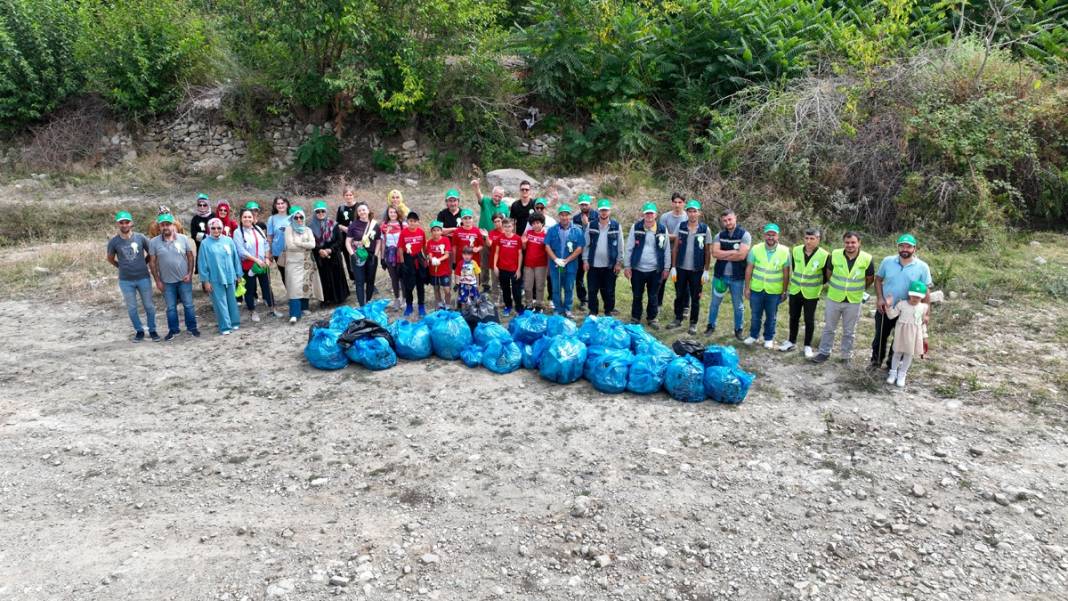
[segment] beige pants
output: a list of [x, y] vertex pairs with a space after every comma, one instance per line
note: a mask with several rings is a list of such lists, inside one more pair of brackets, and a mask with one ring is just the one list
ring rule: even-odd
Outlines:
[[544, 296], [544, 291], [546, 290], [547, 266], [545, 267], [524, 267], [523, 272], [524, 290], [526, 302], [529, 306], [541, 306], [544, 304], [540, 301]]

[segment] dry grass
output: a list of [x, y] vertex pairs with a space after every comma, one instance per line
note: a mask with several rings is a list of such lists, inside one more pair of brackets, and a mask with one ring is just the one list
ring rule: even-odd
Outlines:
[[113, 301], [117, 293], [114, 285], [116, 277], [114, 268], [105, 261], [105, 246], [99, 241], [78, 241], [26, 247], [4, 254], [0, 259], [0, 285], [6, 298], [32, 298], [45, 301], [76, 300], [93, 304], [99, 304]]

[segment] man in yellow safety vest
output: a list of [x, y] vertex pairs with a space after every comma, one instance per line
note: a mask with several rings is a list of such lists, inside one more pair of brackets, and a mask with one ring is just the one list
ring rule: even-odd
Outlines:
[[812, 360], [817, 363], [822, 363], [829, 359], [834, 343], [838, 322], [842, 320], [843, 332], [841, 347], [842, 359], [847, 362], [851, 357], [855, 334], [855, 329], [859, 316], [866, 288], [870, 287], [874, 280], [874, 269], [871, 254], [860, 250], [861, 240], [859, 233], [848, 231], [843, 238], [843, 248], [834, 250], [825, 269], [828, 285], [827, 301], [825, 311], [825, 323], [820, 342], [819, 352]]
[[750, 251], [747, 261], [744, 295], [750, 302], [751, 316], [750, 334], [743, 342], [749, 346], [758, 340], [763, 319], [764, 331], [763, 339], [765, 348], [773, 349], [778, 306], [780, 302], [786, 299], [791, 277], [789, 260], [790, 252], [778, 243], [779, 227], [773, 223], [768, 223], [763, 230], [765, 242], [755, 245]]
[[812, 342], [815, 326], [815, 313], [823, 287], [827, 280], [824, 272], [830, 253], [820, 246], [821, 236], [820, 230], [813, 228], [807, 228], [804, 234], [804, 243], [793, 247], [791, 254], [791, 277], [789, 291], [789, 337], [778, 349], [784, 352], [795, 350], [799, 331], [800, 320], [803, 312], [805, 329], [804, 346], [804, 354], [806, 358], [813, 358]]

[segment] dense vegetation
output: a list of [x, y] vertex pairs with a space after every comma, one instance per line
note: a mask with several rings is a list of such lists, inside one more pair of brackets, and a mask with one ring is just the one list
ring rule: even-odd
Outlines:
[[[1068, 93], [1064, 71], [1068, 55], [1068, 1], [1055, 0], [531, 0], [6, 0], [0, 0], [0, 127], [11, 129], [40, 124], [73, 94], [96, 92], [119, 114], [136, 120], [173, 111], [195, 86], [226, 86], [231, 116], [254, 136], [265, 113], [290, 112], [318, 124], [330, 119], [338, 136], [357, 121], [387, 134], [412, 127], [435, 138], [437, 169], [445, 175], [469, 158], [488, 168], [518, 161], [514, 148], [528, 106], [545, 116], [530, 133], [553, 132], [563, 140], [541, 166], [581, 169], [609, 160], [645, 165], [662, 174], [679, 176], [688, 189], [734, 204], [771, 204], [805, 217], [863, 222], [879, 230], [903, 225], [950, 229], [957, 239], [975, 240], [1010, 223], [1060, 223], [1068, 210]], [[330, 133], [316, 133], [304, 153], [312, 169], [337, 165]]]

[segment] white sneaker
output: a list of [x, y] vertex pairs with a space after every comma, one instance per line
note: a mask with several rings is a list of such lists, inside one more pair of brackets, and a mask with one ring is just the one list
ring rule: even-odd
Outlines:
[[260, 318], [257, 312], [251, 312], [251, 321], [254, 322], [260, 322]]
[[764, 347], [767, 349], [773, 349], [774, 347], [774, 341], [772, 340], [768, 340], [764, 342]]
[[886, 380], [886, 384], [894, 384], [897, 378], [897, 371], [892, 369], [888, 372], [888, 376]]
[[804, 354], [805, 358], [810, 359], [811, 359], [815, 354], [811, 346], [805, 346], [804, 349]]
[[751, 336], [748, 337], [743, 340], [743, 343], [747, 345], [751, 345], [755, 343], [756, 339]]
[[220, 335], [225, 336], [231, 334], [231, 330], [228, 330], [221, 332]]
[[234, 331], [236, 331], [240, 329], [240, 326], [238, 325], [234, 325], [232, 329]]
[[280, 311], [276, 310], [272, 310], [271, 313], [275, 318], [281, 318], [284, 316], [283, 315]]
[[900, 374], [896, 379], [895, 385], [899, 388], [904, 388], [906, 382], [906, 378], [905, 374]]
[[784, 352], [788, 352], [793, 350], [796, 348], [796, 344], [792, 342], [788, 341], [784, 341], [779, 347], [778, 351]]
[[291, 324], [296, 324], [298, 320], [297, 317], [293, 316], [295, 317], [290, 317], [289, 322]]

